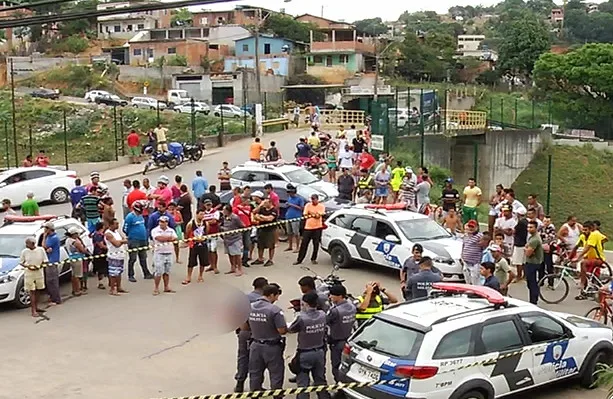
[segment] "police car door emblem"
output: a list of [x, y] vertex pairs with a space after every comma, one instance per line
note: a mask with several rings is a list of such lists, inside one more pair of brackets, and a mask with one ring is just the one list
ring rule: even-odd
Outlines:
[[368, 355], [367, 357], [367, 361], [370, 361], [368, 362], [372, 361], [372, 356]]
[[552, 350], [553, 354], [553, 357], [554, 361], [559, 361], [561, 358], [564, 352], [564, 348], [560, 345], [555, 345]]

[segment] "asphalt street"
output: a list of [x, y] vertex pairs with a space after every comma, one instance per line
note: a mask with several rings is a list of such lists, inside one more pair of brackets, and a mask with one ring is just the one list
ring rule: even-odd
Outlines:
[[[0, 394], [0, 399], [31, 398], [142, 399], [232, 392], [234, 384], [236, 338], [230, 327], [224, 327], [228, 298], [250, 290], [250, 284], [255, 277], [264, 276], [282, 286], [284, 292], [279, 306], [286, 307], [291, 299], [300, 297], [297, 280], [308, 272], [292, 264], [296, 255], [283, 251], [287, 244], [281, 243], [278, 248], [274, 266], [265, 268], [258, 266], [247, 269], [243, 277], [207, 274], [204, 282], [181, 286], [185, 271], [186, 250], [182, 254], [183, 263], [172, 266], [171, 283], [178, 293], [152, 296], [153, 282], [141, 279], [137, 272], [138, 283], [123, 282], [130, 293], [114, 298], [96, 287], [90, 279], [90, 294], [79, 298], [69, 298], [70, 286], [64, 283], [62, 290], [68, 299], [63, 305], [47, 310], [45, 318], [33, 319], [27, 310], [17, 310], [7, 306], [0, 307], [1, 353], [0, 381], [4, 382]], [[187, 163], [170, 172], [155, 171], [149, 177], [153, 181], [163, 173], [171, 178], [180, 173], [189, 184], [196, 170], [201, 170], [211, 183], [216, 183], [216, 173], [224, 159], [232, 165], [245, 161], [248, 151], [248, 141], [229, 144], [222, 153], [204, 157], [199, 163]], [[362, 265], [339, 272], [350, 292], [359, 295], [367, 281], [377, 280], [396, 294], [400, 294], [397, 272], [383, 267]], [[562, 383], [539, 391], [533, 396], [538, 398], [589, 399], [603, 398], [604, 390], [586, 391], [570, 383]], [[293, 146], [301, 132], [289, 131], [264, 136], [264, 143], [275, 140], [282, 153], [288, 157], [293, 154]], [[545, 308], [583, 315], [594, 303], [570, 300]], [[326, 275], [332, 268], [329, 256], [321, 252], [319, 265], [310, 266], [317, 274]], [[527, 299], [525, 283], [512, 285], [510, 293], [514, 298]], [[44, 206], [42, 213], [68, 214], [70, 209], [68, 205]], [[107, 182], [113, 197], [121, 199], [122, 181]], [[295, 348], [295, 337], [289, 337], [286, 356], [289, 360]], [[229, 268], [226, 256], [220, 253], [220, 269], [223, 273]], [[293, 317], [293, 312], [289, 310], [284, 314], [289, 323]]]

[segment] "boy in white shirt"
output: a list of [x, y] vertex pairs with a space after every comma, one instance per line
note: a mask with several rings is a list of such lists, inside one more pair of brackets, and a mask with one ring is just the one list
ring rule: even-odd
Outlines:
[[45, 289], [45, 282], [43, 268], [43, 264], [48, 262], [47, 255], [43, 247], [36, 247], [36, 240], [32, 237], [28, 237], [25, 242], [26, 248], [22, 250], [20, 257], [20, 265], [25, 268], [24, 279], [24, 287], [29, 293], [31, 301], [31, 309], [32, 317], [39, 317], [39, 312], [43, 312], [37, 308], [37, 303], [38, 297], [37, 292]]
[[173, 293], [176, 292], [169, 287], [169, 276], [171, 267], [173, 263], [174, 249], [173, 243], [178, 239], [175, 230], [169, 227], [169, 219], [166, 215], [159, 218], [159, 225], [153, 229], [151, 233], [154, 243], [154, 288], [153, 295], [156, 296], [160, 294], [159, 287], [160, 281], [163, 280], [165, 293]]

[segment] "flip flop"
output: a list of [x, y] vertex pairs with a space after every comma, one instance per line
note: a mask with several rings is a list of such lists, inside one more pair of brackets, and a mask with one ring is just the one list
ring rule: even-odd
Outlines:
[[234, 271], [228, 271], [223, 274], [230, 275], [228, 274], [233, 274], [236, 272]]
[[106, 288], [103, 284], [99, 284], [97, 287], [98, 289], [105, 290]]
[[214, 274], [218, 275], [216, 274], [220, 274], [220, 271], [219, 270], [215, 270], [214, 273]]
[[295, 249], [291, 248], [287, 248], [283, 251], [286, 252], [292, 251]]
[[199, 278], [198, 277], [197, 282], [200, 283], [204, 282], [204, 279], [203, 278]]
[[191, 281], [185, 280], [183, 282], [182, 280], [182, 285], [187, 285], [191, 283]]
[[175, 293], [177, 292], [171, 289], [168, 290], [164, 290], [164, 293]]
[[160, 295], [160, 292], [156, 290], [153, 292], [153, 296], [157, 296]]

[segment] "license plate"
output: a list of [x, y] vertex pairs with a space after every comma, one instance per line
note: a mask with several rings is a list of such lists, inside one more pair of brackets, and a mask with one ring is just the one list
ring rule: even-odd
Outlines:
[[356, 368], [356, 374], [357, 374], [361, 377], [371, 382], [379, 381], [380, 377], [380, 372], [371, 369], [360, 365], [358, 364]]

